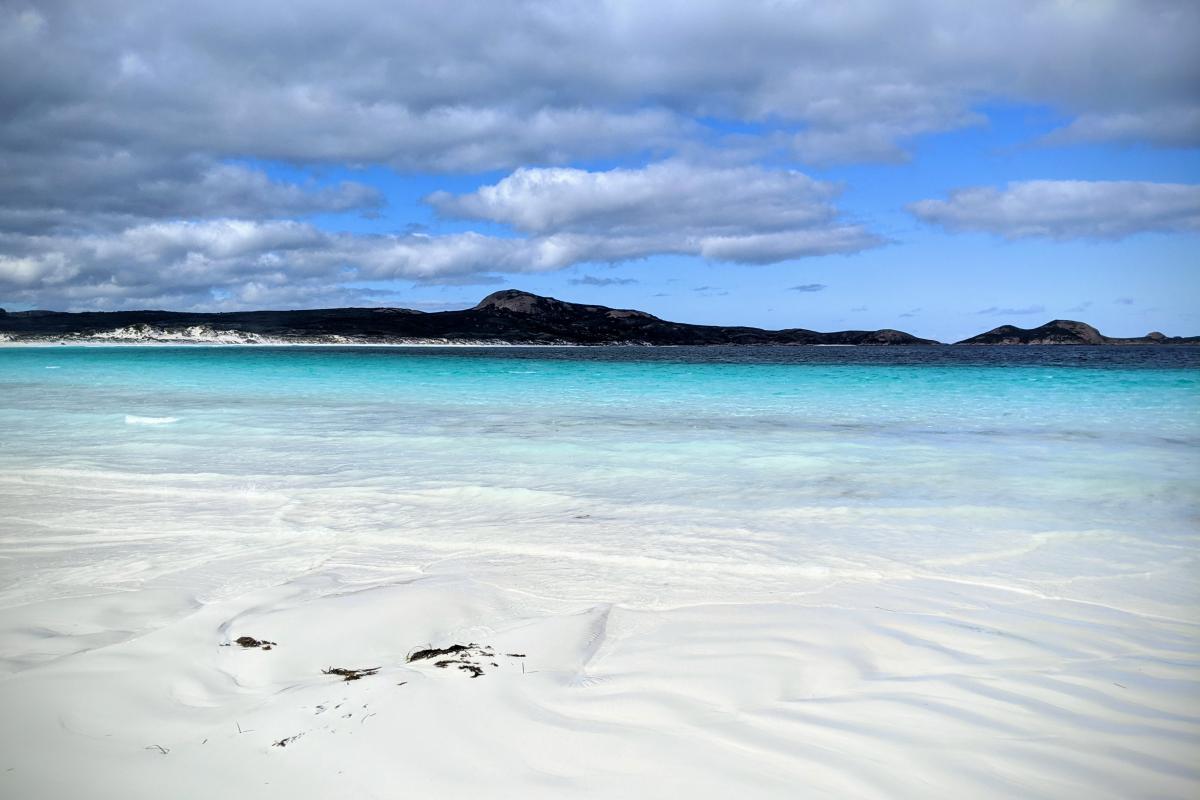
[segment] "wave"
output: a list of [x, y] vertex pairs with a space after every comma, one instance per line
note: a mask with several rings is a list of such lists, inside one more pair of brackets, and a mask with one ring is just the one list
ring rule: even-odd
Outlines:
[[179, 421], [178, 417], [154, 417], [131, 415], [126, 414], [124, 422], [128, 425], [162, 425], [171, 424]]

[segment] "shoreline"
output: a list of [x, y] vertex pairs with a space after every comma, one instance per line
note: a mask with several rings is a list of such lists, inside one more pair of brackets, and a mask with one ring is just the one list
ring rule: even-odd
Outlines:
[[914, 349], [966, 348], [976, 349], [997, 348], [1021, 350], [1030, 348], [1077, 349], [1114, 347], [1123, 349], [1141, 347], [1155, 349], [1200, 348], [1200, 344], [1182, 343], [1109, 342], [1093, 344], [1064, 343], [1012, 344], [955, 343], [913, 344], [662, 344], [635, 342], [576, 343], [530, 343], [489, 341], [467, 342], [410, 341], [382, 342], [265, 341], [251, 342], [190, 341], [182, 340], [127, 341], [115, 340], [48, 340], [42, 341], [0, 340], [0, 349], [75, 347], [84, 348], [124, 347], [185, 348], [265, 348], [276, 347], [347, 348], [420, 348], [577, 349], [617, 347], [648, 349], [670, 349], [691, 348], [706, 349], [729, 348], [764, 349], [805, 349], [810, 348], [890, 350], [903, 348]]

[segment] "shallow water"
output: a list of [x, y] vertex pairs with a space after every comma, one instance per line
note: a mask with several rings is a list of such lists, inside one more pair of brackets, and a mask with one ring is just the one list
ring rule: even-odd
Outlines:
[[698, 602], [793, 599], [837, 583], [928, 577], [1003, 587], [1177, 619], [1194, 619], [1200, 598], [1195, 579], [1200, 467], [1200, 348], [393, 348], [52, 347], [0, 349], [0, 602], [8, 605], [110, 587], [174, 580], [210, 600], [274, 582], [333, 561], [370, 574], [409, 568], [464, 571], [549, 598], [605, 600], [654, 609]]

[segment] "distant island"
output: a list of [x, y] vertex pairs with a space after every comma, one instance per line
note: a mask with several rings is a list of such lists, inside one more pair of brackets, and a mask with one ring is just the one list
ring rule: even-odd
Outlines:
[[[799, 328], [768, 330], [753, 327], [697, 325], [667, 321], [641, 311], [567, 302], [518, 290], [493, 292], [471, 309], [428, 313], [402, 308], [352, 308], [214, 313], [160, 311], [68, 312], [42, 311], [0, 312], [0, 341], [11, 343], [139, 343], [295, 344], [626, 345], [936, 345], [942, 343], [897, 330], [820, 332]], [[1113, 339], [1080, 322], [1057, 320], [1030, 331], [1006, 325], [971, 338], [958, 344], [1200, 344], [1200, 337], [1166, 337], [1156, 332], [1137, 339]]]
[[1054, 320], [1036, 328], [1025, 329], [1010, 325], [1001, 326], [957, 343], [968, 345], [1012, 345], [1016, 344], [1033, 345], [1130, 345], [1159, 344], [1200, 344], [1200, 337], [1168, 337], [1159, 332], [1151, 332], [1142, 337], [1118, 338], [1105, 336], [1092, 326], [1082, 322], [1067, 320]]

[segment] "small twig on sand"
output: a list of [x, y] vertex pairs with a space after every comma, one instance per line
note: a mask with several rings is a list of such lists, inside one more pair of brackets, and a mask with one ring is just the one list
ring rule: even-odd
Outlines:
[[148, 746], [143, 749], [152, 750], [156, 749], [163, 755], [169, 754], [169, 749], [165, 748], [160, 745], [155, 744]]
[[374, 675], [381, 667], [363, 668], [336, 668], [330, 667], [322, 670], [322, 674], [340, 676], [345, 681], [355, 681], [367, 676]]

